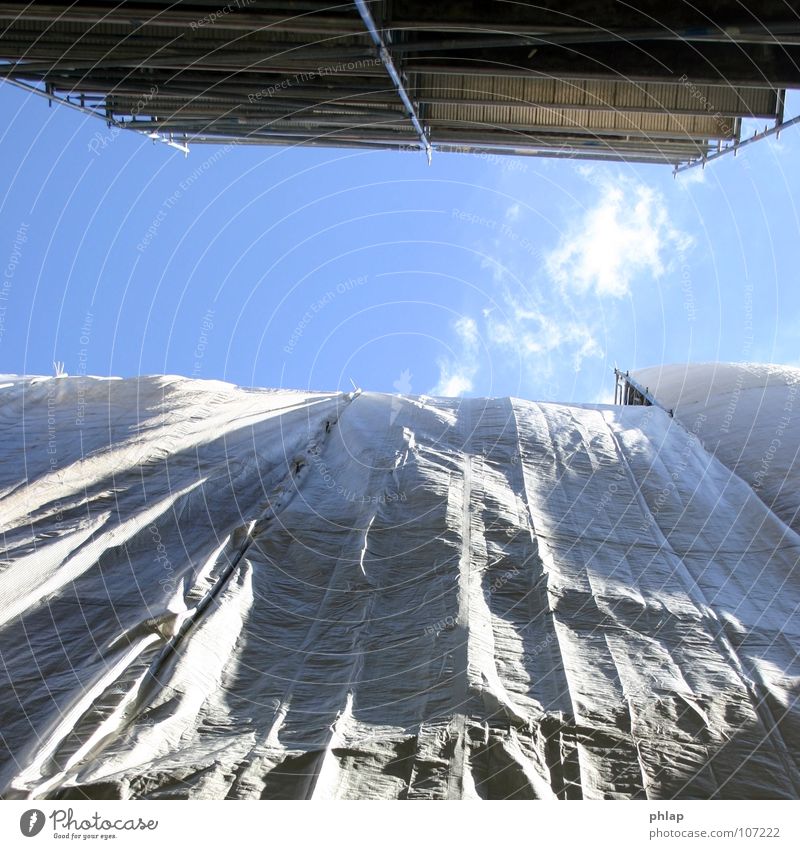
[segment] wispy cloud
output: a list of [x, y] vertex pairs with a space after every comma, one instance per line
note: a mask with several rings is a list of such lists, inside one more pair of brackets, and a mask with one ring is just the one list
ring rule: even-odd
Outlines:
[[680, 172], [676, 177], [676, 182], [679, 186], [683, 187], [700, 184], [706, 184], [706, 170], [702, 167], [698, 165], [685, 171]]
[[532, 376], [547, 378], [551, 376], [554, 364], [551, 355], [558, 355], [559, 362], [567, 361], [575, 371], [579, 371], [584, 360], [589, 357], [603, 357], [603, 351], [589, 323], [578, 314], [570, 313], [563, 304], [546, 302], [532, 293], [527, 293], [526, 304], [507, 291], [504, 295], [504, 310], [490, 313], [487, 317], [487, 341], [494, 346], [519, 354], [527, 363]]
[[473, 390], [474, 380], [479, 368], [479, 352], [480, 342], [478, 326], [475, 320], [467, 316], [462, 316], [455, 321], [453, 326], [458, 342], [458, 353], [453, 357], [443, 357], [438, 360], [439, 378], [437, 384], [430, 392], [434, 395], [456, 397]]
[[674, 227], [662, 196], [655, 190], [642, 184], [624, 181], [599, 181], [600, 195], [598, 202], [585, 210], [576, 224], [568, 228], [558, 245], [546, 256], [547, 271], [563, 291], [580, 294], [593, 293], [601, 297], [621, 298], [629, 295], [636, 277], [659, 278], [664, 274], [672, 252], [686, 250], [691, 239]]
[[[613, 320], [618, 300], [676, 268], [693, 241], [672, 222], [664, 196], [658, 190], [626, 177], [611, 179], [599, 168], [577, 170], [586, 187], [578, 196], [589, 200], [553, 244], [543, 243], [540, 222], [524, 203], [512, 201], [502, 210], [481, 210], [485, 238], [471, 242], [483, 255], [480, 265], [489, 302], [474, 315], [455, 322], [454, 354], [437, 362], [440, 376], [434, 394], [457, 395], [474, 390], [480, 374], [489, 372], [488, 363], [493, 359], [499, 369], [520, 369], [528, 391], [540, 393], [540, 397], [559, 397], [562, 393], [561, 382], [575, 386], [574, 375], [606, 355], [604, 343], [608, 321]], [[607, 392], [595, 400], [609, 400]]]
[[615, 395], [613, 387], [609, 387], [601, 389], [587, 402], [594, 404], [612, 405], [614, 403]]

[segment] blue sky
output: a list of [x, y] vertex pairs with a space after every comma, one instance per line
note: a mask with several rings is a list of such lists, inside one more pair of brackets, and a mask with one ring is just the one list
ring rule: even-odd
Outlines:
[[[800, 127], [674, 179], [669, 168], [451, 154], [436, 154], [430, 167], [421, 153], [194, 146], [188, 156], [133, 133], [113, 133], [101, 122], [0, 84], [0, 104], [7, 118], [1, 138], [0, 260], [4, 267], [0, 308], [0, 372], [52, 374], [52, 360], [63, 360], [69, 373], [124, 376], [165, 373], [226, 380], [242, 385], [350, 390], [351, 380], [366, 390], [498, 396], [588, 402], [610, 398], [613, 364], [630, 369], [661, 363], [719, 360], [800, 364], [800, 287], [797, 280], [800, 221], [794, 198], [800, 186]], [[800, 97], [789, 97], [787, 117], [800, 112]]]

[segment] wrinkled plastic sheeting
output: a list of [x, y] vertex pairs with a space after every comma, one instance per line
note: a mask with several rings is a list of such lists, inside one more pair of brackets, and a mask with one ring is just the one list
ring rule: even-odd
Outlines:
[[800, 368], [765, 364], [704, 363], [671, 365], [647, 368], [634, 373], [635, 380], [650, 388], [659, 402], [667, 409], [672, 409], [676, 418], [688, 429], [700, 438], [705, 448], [730, 469], [749, 483], [769, 508], [800, 534]]
[[0, 780], [6, 798], [796, 798], [800, 787], [797, 661], [800, 539], [742, 481], [702, 448], [696, 437], [657, 408], [583, 407], [505, 399], [465, 400], [250, 390], [171, 377], [118, 381], [68, 378], [10, 380], [2, 392], [2, 624], [3, 752]]

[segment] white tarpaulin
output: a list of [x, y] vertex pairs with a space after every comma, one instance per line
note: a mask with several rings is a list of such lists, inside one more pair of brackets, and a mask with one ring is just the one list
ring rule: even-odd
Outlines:
[[3, 533], [0, 621], [3, 750], [0, 783], [6, 798], [441, 798], [796, 797], [800, 796], [798, 682], [799, 536], [686, 428], [656, 407], [583, 406], [504, 399], [447, 400], [383, 395], [246, 390], [224, 384], [163, 377], [134, 380], [6, 378], [0, 390], [0, 517]]
[[761, 364], [706, 363], [662, 366], [639, 370], [633, 375], [640, 384], [648, 386], [659, 402], [700, 438], [705, 448], [750, 484], [765, 502], [796, 531], [800, 532], [800, 368]]

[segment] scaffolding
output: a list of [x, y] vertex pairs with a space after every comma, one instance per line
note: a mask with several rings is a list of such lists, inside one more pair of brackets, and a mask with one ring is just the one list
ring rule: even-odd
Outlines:
[[629, 371], [623, 372], [615, 367], [615, 395], [614, 404], [629, 406], [656, 406], [666, 411], [669, 416], [673, 416], [673, 410], [664, 408], [650, 391], [649, 387], [643, 386], [630, 376]]
[[719, 152], [742, 144], [742, 121], [755, 118], [781, 128], [786, 88], [800, 88], [800, 19], [785, 1], [761, 0], [752, 13], [739, 0], [716, 0], [709, 12], [666, 0], [648, 5], [647, 15], [617, 0], [564, 0], [534, 3], [444, 2], [433, 4], [419, 0], [364, 0], [334, 5], [306, 0], [211, 2], [7, 3], [0, 5], [0, 77], [97, 117], [114, 126], [164, 138], [174, 145], [213, 143], [309, 145], [432, 152], [492, 153], [669, 164], [675, 168], [708, 161]]

